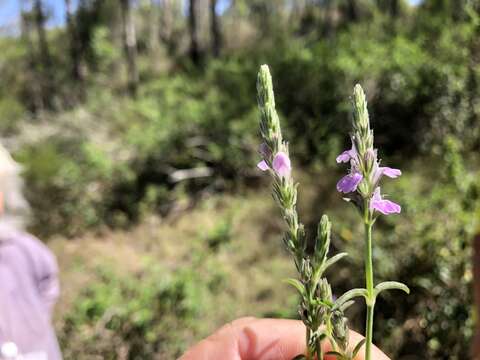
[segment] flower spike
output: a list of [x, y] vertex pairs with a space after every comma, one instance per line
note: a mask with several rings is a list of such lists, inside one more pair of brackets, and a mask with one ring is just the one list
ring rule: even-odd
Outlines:
[[[327, 216], [323, 215], [319, 224], [313, 254], [307, 251], [307, 242], [304, 228], [300, 220], [296, 209], [297, 197], [297, 185], [291, 176], [292, 168], [287, 143], [283, 140], [279, 120], [276, 111], [271, 77], [267, 66], [263, 64], [259, 71], [257, 84], [258, 94], [258, 103], [261, 117], [260, 122], [260, 128], [263, 141], [259, 152], [262, 158], [257, 167], [264, 171], [268, 170], [273, 179], [273, 196], [279, 206], [286, 225], [286, 231], [284, 237], [284, 244], [292, 256], [299, 275], [299, 279], [287, 279], [286, 282], [294, 287], [300, 295], [299, 314], [307, 329], [306, 354], [300, 354], [294, 359], [324, 359], [321, 344], [322, 340], [329, 341], [346, 360], [348, 352], [348, 326], [343, 311], [349, 304], [342, 304], [342, 307], [335, 307], [331, 287], [324, 275], [327, 269], [347, 254], [341, 253], [328, 258], [331, 235], [331, 224]], [[345, 190], [354, 191], [358, 184], [362, 179], [362, 175], [357, 171], [351, 175], [353, 180], [347, 179], [340, 186]], [[351, 160], [352, 155], [345, 154], [342, 158], [347, 162]]]
[[[399, 177], [402, 172], [398, 169], [387, 167], [381, 167], [374, 144], [373, 131], [370, 126], [366, 97], [362, 87], [357, 84], [354, 89], [352, 101], [353, 109], [353, 120], [352, 149], [345, 151], [336, 158], [337, 163], [350, 163], [349, 173], [337, 182], [337, 190], [348, 195], [347, 199], [360, 209], [365, 227], [365, 278], [366, 288], [355, 290], [365, 297], [367, 308], [367, 320], [365, 334], [365, 359], [370, 360], [373, 334], [373, 319], [375, 300], [380, 290], [374, 288], [372, 251], [372, 232], [377, 213], [385, 215], [401, 213], [401, 206], [392, 201], [384, 199], [381, 194], [379, 184], [382, 176], [394, 179]], [[403, 290], [408, 289], [405, 285], [394, 282], [387, 282], [386, 285], [378, 285], [380, 289], [386, 289], [399, 288]], [[345, 299], [346, 294], [341, 299]], [[345, 294], [353, 293], [352, 291]]]

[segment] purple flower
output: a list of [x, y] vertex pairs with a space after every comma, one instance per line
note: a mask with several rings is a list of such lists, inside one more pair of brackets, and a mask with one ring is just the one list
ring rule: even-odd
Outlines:
[[358, 167], [358, 154], [355, 147], [352, 138], [352, 148], [338, 155], [336, 159], [337, 163], [350, 162], [350, 173], [339, 180], [337, 184], [337, 189], [339, 192], [346, 193], [354, 192], [363, 178], [363, 175], [359, 172]]
[[269, 167], [265, 160], [260, 161], [257, 165], [257, 166], [260, 170], [265, 171], [269, 169]]
[[281, 177], [286, 177], [290, 175], [291, 169], [291, 162], [288, 156], [285, 152], [279, 151], [274, 157], [272, 164], [274, 171]]
[[[274, 157], [272, 163], [273, 169], [277, 174], [278, 176], [282, 177], [286, 177], [290, 175], [291, 169], [291, 162], [288, 156], [285, 152], [279, 151]], [[270, 168], [265, 160], [261, 160], [257, 165], [258, 168], [263, 171], [270, 169]]]
[[390, 178], [396, 178], [400, 176], [401, 174], [401, 170], [388, 167], [380, 167], [377, 165], [375, 165], [375, 169], [373, 175], [373, 184], [377, 184], [381, 177], [384, 175]]
[[348, 193], [352, 192], [356, 190], [360, 182], [362, 181], [363, 177], [359, 172], [354, 172], [345, 176], [341, 179], [339, 181], [337, 184], [337, 190], [340, 192], [344, 193]]
[[400, 205], [388, 200], [384, 200], [380, 192], [380, 187], [377, 187], [375, 190], [370, 202], [370, 209], [378, 211], [383, 214], [387, 215], [395, 213], [400, 213], [401, 209]]
[[344, 163], [349, 162], [352, 156], [351, 154], [351, 150], [346, 150], [336, 157], [336, 162], [339, 163]]
[[354, 160], [356, 160], [357, 154], [357, 152], [353, 143], [353, 139], [352, 142], [352, 147], [350, 150], [346, 150], [341, 153], [341, 154], [337, 156], [336, 161], [338, 163], [346, 163], [353, 159]]
[[379, 167], [379, 171], [381, 171], [382, 175], [384, 175], [391, 178], [395, 178], [399, 177], [402, 173], [401, 174], [401, 170], [393, 168], [387, 167]]

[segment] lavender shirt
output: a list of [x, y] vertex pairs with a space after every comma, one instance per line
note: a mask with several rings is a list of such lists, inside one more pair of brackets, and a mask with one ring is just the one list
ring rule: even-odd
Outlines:
[[49, 360], [57, 360], [62, 358], [51, 322], [52, 311], [59, 294], [58, 270], [55, 257], [46, 246], [37, 239], [27, 234], [0, 226], [0, 346], [6, 342], [14, 342], [17, 346], [20, 354], [37, 353], [45, 353]]

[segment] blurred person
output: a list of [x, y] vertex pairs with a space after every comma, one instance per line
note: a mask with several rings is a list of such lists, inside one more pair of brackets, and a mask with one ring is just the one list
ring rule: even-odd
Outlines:
[[49, 249], [40, 241], [33, 236], [25, 232], [24, 228], [29, 211], [29, 207], [22, 194], [22, 181], [20, 175], [20, 166], [13, 160], [8, 152], [0, 145], [0, 359], [57, 360], [62, 358], [55, 334], [51, 323], [51, 319], [54, 305], [59, 295], [58, 269], [56, 259]]
[[[282, 319], [259, 319], [251, 317], [236, 320], [224, 326], [216, 332], [187, 351], [179, 360], [277, 360], [282, 359], [289, 360], [305, 352], [306, 329], [302, 321]], [[372, 360], [390, 360], [386, 355], [374, 346]], [[351, 330], [350, 335], [350, 342], [354, 347], [363, 337]], [[329, 341], [323, 341], [324, 352], [330, 350]], [[357, 356], [356, 360], [364, 360], [364, 352], [362, 349]], [[326, 359], [335, 359], [335, 356], [327, 356]]]

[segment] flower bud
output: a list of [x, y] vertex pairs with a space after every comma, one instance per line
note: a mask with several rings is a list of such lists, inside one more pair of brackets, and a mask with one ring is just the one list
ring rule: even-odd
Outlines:
[[302, 277], [304, 277], [306, 279], [310, 279], [312, 274], [312, 270], [310, 262], [308, 259], [302, 259], [301, 265], [301, 269]]
[[332, 302], [333, 301], [331, 287], [327, 280], [325, 278], [321, 278], [319, 282], [317, 289], [317, 294], [320, 299], [324, 301]]
[[272, 78], [269, 69], [268, 65], [264, 64], [260, 68], [257, 79], [257, 83], [258, 101], [260, 106], [265, 106], [268, 104], [273, 107], [275, 107], [275, 103], [273, 89]]
[[348, 347], [348, 336], [349, 334], [346, 317], [344, 317], [342, 313], [338, 312], [340, 313], [336, 313], [332, 316], [333, 332], [333, 336], [335, 340], [340, 346], [344, 350]]
[[365, 94], [362, 88], [359, 84], [356, 84], [354, 88], [353, 99], [354, 116], [353, 117], [354, 125], [354, 129], [359, 130], [363, 134], [367, 133], [370, 128], [368, 111], [367, 110], [367, 103], [366, 99]]
[[323, 215], [317, 229], [317, 237], [315, 247], [315, 257], [319, 262], [323, 262], [327, 255], [329, 249], [331, 237], [331, 223], [327, 215]]
[[376, 152], [377, 151], [372, 148], [367, 148], [364, 158], [365, 164], [365, 171], [367, 174], [371, 174], [373, 169], [377, 166], [378, 168], [377, 161], [377, 156]]
[[270, 147], [264, 142], [262, 142], [259, 147], [259, 152], [261, 156], [265, 159], [269, 159], [271, 157], [272, 153]]

